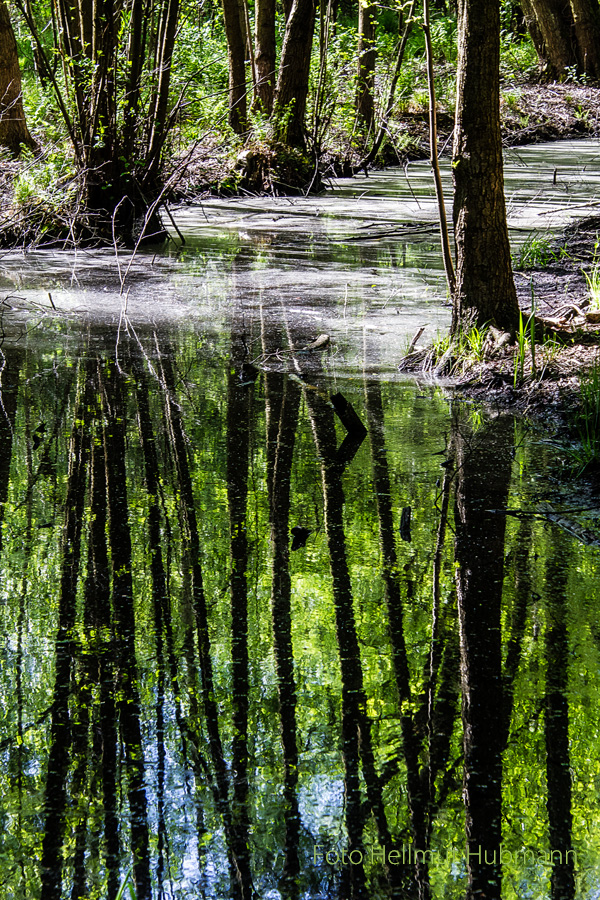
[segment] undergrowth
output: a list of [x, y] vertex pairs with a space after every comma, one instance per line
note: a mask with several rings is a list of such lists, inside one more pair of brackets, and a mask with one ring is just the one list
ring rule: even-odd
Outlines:
[[600, 309], [600, 239], [597, 238], [594, 247], [594, 252], [590, 271], [583, 271], [587, 286], [590, 300], [591, 307], [596, 310]]
[[523, 243], [516, 254], [513, 254], [513, 267], [519, 271], [535, 268], [541, 268], [545, 266], [549, 263], [557, 260], [563, 257], [565, 251], [555, 249], [547, 235], [535, 230]]
[[591, 369], [582, 376], [580, 387], [580, 406], [576, 420], [576, 425], [578, 436], [578, 444], [568, 449], [572, 458], [576, 476], [580, 476], [591, 469], [600, 466], [600, 361], [596, 360]]

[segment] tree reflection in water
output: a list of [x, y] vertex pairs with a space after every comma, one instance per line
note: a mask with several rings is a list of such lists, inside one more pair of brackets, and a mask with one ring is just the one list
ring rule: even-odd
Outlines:
[[[0, 461], [3, 635], [2, 804], [1, 879], [6, 897], [115, 898], [129, 871], [136, 897], [431, 898], [510, 897], [522, 883], [548, 898], [573, 898], [581, 859], [596, 853], [596, 828], [584, 835], [577, 822], [598, 820], [596, 788], [577, 795], [572, 781], [594, 785], [596, 648], [584, 605], [597, 596], [596, 552], [533, 518], [523, 472], [548, 465], [544, 453], [514, 444], [515, 422], [503, 416], [478, 421], [434, 392], [423, 400], [411, 386], [366, 381], [361, 391], [349, 382], [330, 388], [317, 352], [306, 352], [307, 337], [265, 322], [258, 340], [234, 322], [228, 346], [199, 354], [195, 335], [93, 336], [75, 357], [4, 348], [1, 372]], [[573, 684], [573, 647], [589, 673], [585, 685]], [[400, 540], [401, 509], [412, 508], [411, 541]], [[292, 554], [290, 529], [306, 529]]]

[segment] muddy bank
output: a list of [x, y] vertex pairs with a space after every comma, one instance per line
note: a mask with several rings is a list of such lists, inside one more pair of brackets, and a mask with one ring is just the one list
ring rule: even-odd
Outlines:
[[[524, 324], [528, 322], [532, 313], [532, 296], [534, 301], [536, 350], [532, 360], [530, 345], [526, 348], [522, 363], [517, 343], [493, 350], [481, 361], [465, 360], [452, 382], [454, 390], [461, 396], [494, 404], [500, 408], [509, 408], [541, 420], [552, 421], [569, 430], [581, 406], [581, 382], [600, 361], [600, 324], [593, 320], [598, 318], [585, 275], [591, 271], [596, 261], [595, 248], [600, 232], [600, 218], [594, 217], [570, 226], [550, 248], [553, 257], [544, 264], [514, 274]], [[527, 333], [531, 338], [531, 324]]]

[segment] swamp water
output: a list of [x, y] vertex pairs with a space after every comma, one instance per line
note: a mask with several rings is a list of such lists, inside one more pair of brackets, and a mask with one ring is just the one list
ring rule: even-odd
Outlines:
[[[131, 264], [102, 253], [6, 255], [1, 261], [3, 293], [0, 440], [1, 577], [0, 862], [1, 898], [112, 898], [127, 879], [137, 898], [461, 898], [470, 889], [492, 898], [600, 898], [600, 652], [597, 509], [582, 510], [562, 478], [563, 456], [525, 423], [452, 400], [440, 387], [401, 380], [394, 371], [404, 343], [420, 325], [445, 322], [440, 275], [431, 266], [436, 239], [424, 194], [426, 167], [410, 166], [411, 189], [429, 213], [398, 212], [392, 184], [407, 185], [404, 173], [365, 180], [378, 199], [365, 208], [361, 182], [339, 187], [338, 199], [287, 203], [292, 217], [258, 201], [215, 203], [176, 213], [187, 244], [174, 256], [139, 255]], [[583, 143], [580, 162], [563, 146], [518, 150], [532, 164], [516, 224], [559, 205], [534, 186], [537, 179], [555, 193], [553, 169], [569, 162], [572, 205], [589, 203], [584, 164], [598, 175], [598, 145]], [[305, 349], [319, 333], [331, 334], [331, 346], [319, 351]]]

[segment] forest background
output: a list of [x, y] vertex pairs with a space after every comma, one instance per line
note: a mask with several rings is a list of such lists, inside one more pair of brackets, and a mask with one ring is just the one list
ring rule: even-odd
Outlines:
[[[190, 197], [208, 189], [228, 194], [241, 191], [293, 192], [317, 189], [326, 175], [349, 175], [370, 165], [384, 165], [426, 155], [429, 142], [426, 34], [431, 37], [441, 151], [448, 149], [454, 114], [458, 49], [456, 5], [442, 1], [422, 8], [413, 2], [382, 4], [304, 0], [276, 4], [274, 0], [226, 0], [222, 3], [139, 0], [96, 4], [19, 0], [0, 3], [0, 143], [6, 147], [2, 168], [5, 206], [4, 240], [27, 243], [45, 235], [85, 237], [114, 231], [116, 209], [118, 226], [126, 232], [157, 200]], [[504, 123], [516, 142], [596, 129], [594, 80], [600, 72], [600, 7], [597, 0], [571, 0], [570, 8], [545, 0], [505, 1], [500, 5], [502, 105]], [[11, 165], [11, 156], [21, 150], [21, 162]], [[552, 96], [540, 86], [554, 81]]]

